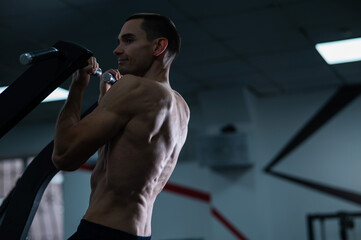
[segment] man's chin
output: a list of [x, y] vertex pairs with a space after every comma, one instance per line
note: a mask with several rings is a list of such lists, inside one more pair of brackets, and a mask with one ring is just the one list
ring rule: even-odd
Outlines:
[[125, 70], [127, 69], [122, 68], [118, 68], [119, 73], [122, 75], [129, 74], [129, 71]]

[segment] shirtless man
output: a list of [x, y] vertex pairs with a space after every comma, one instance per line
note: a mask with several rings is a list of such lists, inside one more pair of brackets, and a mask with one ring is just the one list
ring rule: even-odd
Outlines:
[[83, 93], [89, 82], [90, 76], [99, 66], [94, 57], [90, 58], [86, 67], [74, 73], [68, 98], [58, 118], [55, 135], [53, 158], [54, 165], [61, 170], [70, 171], [76, 170], [83, 164], [98, 150], [98, 160], [91, 177], [91, 192], [89, 206], [76, 232], [70, 239], [150, 239], [152, 210], [156, 197], [162, 190], [176, 165], [177, 159], [186, 139], [190, 111], [183, 98], [171, 88], [169, 81], [169, 72], [172, 61], [179, 51], [180, 39], [174, 25], [168, 18], [155, 14], [135, 14], [126, 20], [118, 37], [119, 44], [113, 52], [118, 58], [118, 70], [108, 70], [118, 81], [112, 86], [100, 80], [100, 94], [98, 108], [80, 121], [80, 116]]

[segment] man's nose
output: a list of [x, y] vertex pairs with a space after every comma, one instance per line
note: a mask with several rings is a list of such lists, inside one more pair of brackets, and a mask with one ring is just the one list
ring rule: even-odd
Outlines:
[[113, 51], [113, 54], [118, 55], [122, 54], [123, 50], [119, 44]]

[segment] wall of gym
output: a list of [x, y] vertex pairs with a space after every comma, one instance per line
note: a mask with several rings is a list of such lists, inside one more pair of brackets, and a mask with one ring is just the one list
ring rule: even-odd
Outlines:
[[[211, 195], [211, 202], [207, 203], [171, 192], [164, 191], [159, 197], [155, 205], [153, 221], [153, 235], [155, 240], [172, 239], [240, 239], [212, 215], [210, 209], [215, 206], [239, 232], [248, 239], [281, 240], [307, 240], [307, 227], [306, 216], [310, 214], [335, 213], [340, 211], [355, 212], [359, 211], [359, 205], [273, 177], [264, 173], [263, 169], [278, 152], [323, 105], [335, 91], [335, 89], [298, 93], [266, 98], [258, 98], [244, 89], [219, 89], [218, 91], [204, 92], [189, 100], [194, 102], [188, 140], [175, 171], [170, 182], [207, 192]], [[354, 101], [287, 157], [276, 167], [278, 171], [356, 192], [360, 192], [361, 147], [361, 120], [361, 97]], [[2, 159], [10, 157], [34, 155], [53, 138], [54, 123], [40, 125], [33, 123], [28, 125], [19, 125], [11, 132], [1, 139], [0, 150]], [[75, 229], [88, 204], [90, 172], [79, 170], [71, 173], [64, 173], [64, 238], [68, 237]], [[239, 163], [233, 162], [229, 165], [221, 167], [228, 160], [220, 153], [208, 161], [200, 158], [204, 155], [213, 155], [200, 151], [203, 141], [207, 141], [207, 137], [222, 136], [226, 134], [242, 134], [247, 137], [245, 142], [247, 154]], [[339, 239], [339, 223], [335, 221], [325, 221], [325, 233], [328, 239]], [[361, 236], [361, 222], [355, 218], [355, 227], [349, 230], [350, 236]], [[235, 126], [236, 132], [221, 132], [223, 127], [229, 125]], [[317, 229], [315, 235], [321, 235]]]

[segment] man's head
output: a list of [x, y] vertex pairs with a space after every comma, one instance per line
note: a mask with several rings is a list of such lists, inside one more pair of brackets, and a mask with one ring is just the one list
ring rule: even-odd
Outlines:
[[148, 13], [142, 13], [140, 14], [135, 14], [126, 19], [118, 38], [119, 44], [113, 53], [118, 56], [119, 71], [123, 74], [132, 73], [130, 74], [140, 75], [144, 74], [152, 64], [157, 57], [162, 56], [162, 61], [167, 68], [179, 52], [180, 48], [180, 37], [174, 25], [171, 20], [158, 14]]
[[148, 41], [151, 41], [157, 38], [163, 37], [168, 40], [168, 45], [167, 50], [169, 51], [169, 55], [173, 58], [179, 53], [180, 49], [181, 40], [178, 32], [173, 22], [168, 18], [159, 14], [151, 13], [138, 13], [133, 15], [126, 19], [126, 22], [133, 19], [143, 19], [142, 26], [141, 24], [142, 29], [146, 32]]

